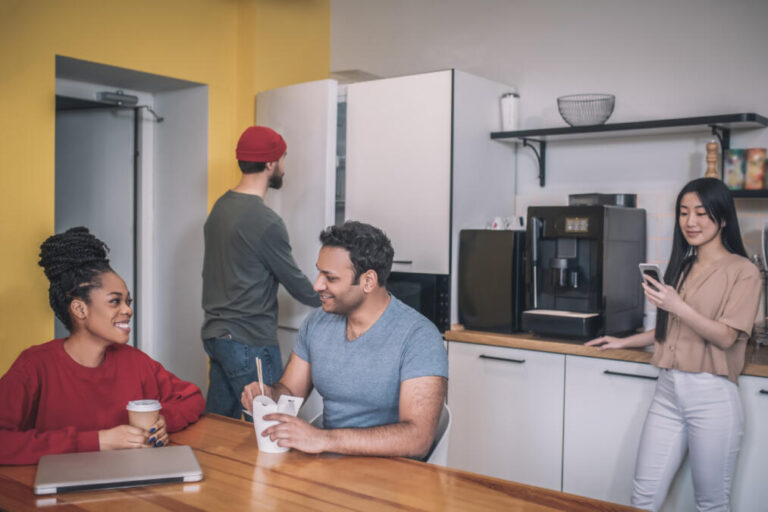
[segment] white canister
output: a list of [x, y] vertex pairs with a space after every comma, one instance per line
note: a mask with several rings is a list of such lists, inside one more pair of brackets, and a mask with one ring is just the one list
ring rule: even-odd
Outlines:
[[500, 102], [501, 111], [502, 131], [514, 131], [519, 129], [519, 93], [510, 92], [502, 95]]

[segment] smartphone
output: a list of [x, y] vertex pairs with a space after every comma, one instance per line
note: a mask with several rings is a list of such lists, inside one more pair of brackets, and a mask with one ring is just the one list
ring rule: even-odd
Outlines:
[[639, 267], [643, 280], [647, 280], [645, 279], [646, 275], [649, 276], [657, 281], [662, 284], [664, 283], [661, 271], [659, 265], [654, 263], [640, 263]]

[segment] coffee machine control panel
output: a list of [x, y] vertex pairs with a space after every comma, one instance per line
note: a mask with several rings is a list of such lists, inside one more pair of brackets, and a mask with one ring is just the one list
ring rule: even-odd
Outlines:
[[565, 217], [565, 231], [568, 233], [589, 233], [589, 217]]

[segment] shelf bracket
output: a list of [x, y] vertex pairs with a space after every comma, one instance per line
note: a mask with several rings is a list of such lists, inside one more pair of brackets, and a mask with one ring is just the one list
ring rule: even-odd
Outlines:
[[[545, 187], [545, 172], [546, 142], [545, 140], [522, 138], [523, 147], [529, 147], [534, 153], [538, 162], [539, 168], [539, 175], [538, 175], [540, 187]], [[539, 147], [538, 151], [530, 142], [538, 143]]]
[[713, 124], [709, 125], [712, 131], [712, 135], [716, 137], [720, 145], [721, 153], [721, 164], [720, 173], [721, 179], [724, 179], [724, 171], [726, 151], [730, 148], [730, 128], [728, 127]]

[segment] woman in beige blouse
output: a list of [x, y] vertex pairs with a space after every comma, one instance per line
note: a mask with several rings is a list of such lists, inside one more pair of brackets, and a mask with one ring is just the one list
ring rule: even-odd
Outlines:
[[654, 397], [644, 424], [635, 471], [632, 503], [635, 507], [656, 511], [660, 509], [675, 474], [688, 451], [691, 464], [697, 509], [701, 511], [729, 511], [730, 492], [735, 465], [743, 433], [743, 414], [736, 381], [744, 366], [746, 344], [752, 330], [758, 306], [761, 286], [760, 272], [746, 257], [732, 198], [722, 181], [712, 178], [701, 178], [689, 182], [679, 193], [676, 203], [676, 222], [671, 256], [664, 277], [665, 285], [648, 276], [642, 285], [647, 299], [658, 309], [655, 329], [624, 338], [605, 336], [585, 343], [603, 349], [654, 346], [653, 364], [661, 369]]

